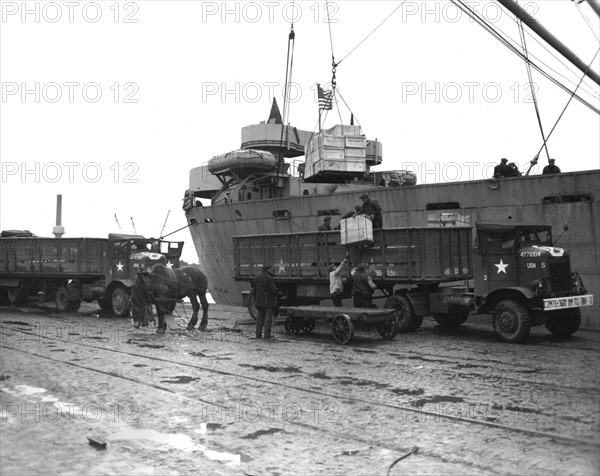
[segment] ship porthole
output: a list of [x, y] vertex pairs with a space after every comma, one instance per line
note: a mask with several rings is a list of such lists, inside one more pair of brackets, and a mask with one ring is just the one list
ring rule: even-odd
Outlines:
[[235, 210], [235, 215], [236, 219], [240, 220], [242, 219], [242, 215], [240, 211], [239, 210]]
[[303, 191], [303, 195], [309, 195], [309, 191], [306, 189], [304, 190]]

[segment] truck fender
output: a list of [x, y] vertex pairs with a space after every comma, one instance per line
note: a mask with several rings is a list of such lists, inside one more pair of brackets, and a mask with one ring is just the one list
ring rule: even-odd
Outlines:
[[118, 287], [123, 286], [130, 290], [136, 280], [128, 279], [122, 279], [120, 280], [115, 280], [110, 282], [106, 287], [103, 293], [103, 299], [110, 299], [114, 290]]
[[488, 294], [485, 299], [485, 303], [477, 311], [481, 313], [488, 312], [492, 312], [496, 304], [502, 300], [509, 299], [520, 302], [526, 301], [535, 297], [535, 295], [531, 289], [520, 286], [514, 286], [495, 290]]

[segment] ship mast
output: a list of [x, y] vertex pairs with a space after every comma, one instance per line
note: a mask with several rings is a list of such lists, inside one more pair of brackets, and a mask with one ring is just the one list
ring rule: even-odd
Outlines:
[[[600, 86], [600, 76], [587, 65], [565, 45], [553, 35], [534, 18], [531, 16], [513, 0], [499, 0], [497, 1], [517, 17], [539, 36], [587, 76]], [[593, 1], [589, 1], [590, 5], [598, 12], [598, 7]]]

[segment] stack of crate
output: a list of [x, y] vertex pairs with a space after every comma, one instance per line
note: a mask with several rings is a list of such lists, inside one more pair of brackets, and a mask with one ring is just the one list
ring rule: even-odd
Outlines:
[[306, 163], [304, 175], [304, 179], [308, 181], [325, 179], [333, 181], [346, 181], [361, 176], [367, 171], [366, 158], [366, 139], [359, 126], [336, 125], [332, 128], [314, 135], [306, 146]]
[[343, 245], [373, 243], [373, 235], [372, 220], [365, 215], [358, 215], [350, 218], [340, 220], [340, 229], [341, 239], [340, 243]]

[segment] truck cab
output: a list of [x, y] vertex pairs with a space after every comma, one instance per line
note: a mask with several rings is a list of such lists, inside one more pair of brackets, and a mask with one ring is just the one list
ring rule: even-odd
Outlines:
[[593, 296], [585, 294], [586, 290], [578, 274], [571, 271], [568, 251], [553, 244], [551, 227], [546, 225], [519, 225], [512, 223], [496, 223], [478, 222], [476, 226], [476, 243], [474, 247], [473, 274], [475, 297], [475, 308], [479, 313], [492, 312], [494, 329], [504, 341], [519, 342], [526, 338], [532, 325], [544, 324], [554, 335], [571, 335], [578, 329], [581, 321], [579, 307], [593, 304]]

